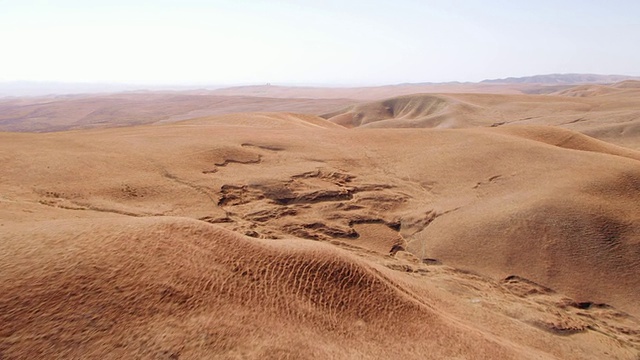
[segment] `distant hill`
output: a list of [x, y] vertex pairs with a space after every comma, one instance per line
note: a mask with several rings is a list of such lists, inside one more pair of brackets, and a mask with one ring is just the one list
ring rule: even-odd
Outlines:
[[143, 88], [139, 86], [121, 84], [77, 83], [49, 82], [13, 81], [11, 82], [0, 82], [0, 97], [44, 96], [49, 95], [85, 94], [92, 93], [111, 93], [138, 90]]
[[293, 99], [260, 97], [203, 95], [195, 93], [181, 92], [143, 92], [138, 93], [66, 95], [26, 98], [0, 98], [0, 131], [35, 132], [47, 132], [86, 128], [129, 126], [161, 122], [171, 122], [214, 115], [248, 112], [291, 112], [317, 114], [324, 113], [353, 104], [353, 100], [329, 99]]
[[30, 97], [60, 95], [91, 94], [103, 94], [129, 92], [170, 91], [186, 91], [201, 90], [205, 88], [210, 90], [219, 88], [221, 86], [209, 85], [205, 86], [201, 85], [154, 85], [115, 83], [90, 83], [56, 82], [23, 81], [11, 81], [7, 82], [0, 82], [0, 98], [5, 97]]
[[640, 77], [636, 77], [624, 75], [609, 75], [587, 74], [549, 74], [545, 75], [540, 75], [521, 77], [511, 77], [500, 79], [490, 79], [481, 81], [481, 83], [496, 84], [587, 84], [591, 83], [600, 84], [614, 83], [627, 80], [640, 80]]
[[193, 84], [171, 85], [154, 85], [107, 83], [76, 83], [20, 81], [0, 82], [0, 97], [30, 97], [79, 94], [110, 94], [126, 92], [144, 93], [149, 92], [183, 91], [198, 94], [284, 98], [322, 98], [368, 100], [380, 100], [392, 97], [420, 93], [499, 93], [522, 94], [545, 94], [564, 90], [571, 86], [587, 84], [611, 84], [628, 80], [640, 80], [640, 77], [623, 75], [569, 74], [550, 74], [521, 77], [511, 77], [500, 79], [489, 79], [478, 82], [422, 82], [369, 86], [340, 87], [295, 85], [281, 86], [268, 84], [235, 86]]

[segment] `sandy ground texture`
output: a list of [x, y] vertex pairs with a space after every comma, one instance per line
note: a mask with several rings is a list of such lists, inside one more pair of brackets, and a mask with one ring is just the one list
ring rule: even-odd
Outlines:
[[[270, 112], [207, 116], [186, 121], [48, 133], [0, 133], [0, 358], [317, 359], [321, 358], [494, 359], [638, 359], [640, 355], [640, 154], [633, 115], [635, 84], [591, 86], [587, 90], [606, 89], [607, 94], [586, 95], [578, 88], [557, 95], [422, 95], [356, 104], [321, 116]], [[584, 134], [598, 127], [597, 113], [611, 115], [609, 125], [629, 123], [620, 134], [603, 132], [606, 142]], [[450, 115], [461, 126], [423, 126], [436, 111], [453, 112], [476, 107], [467, 117]], [[376, 126], [393, 118], [421, 126]], [[543, 119], [540, 123], [512, 120], [515, 113]], [[545, 122], [555, 125], [577, 116], [587, 119], [560, 127], [540, 125]], [[506, 116], [490, 118], [491, 110]]]

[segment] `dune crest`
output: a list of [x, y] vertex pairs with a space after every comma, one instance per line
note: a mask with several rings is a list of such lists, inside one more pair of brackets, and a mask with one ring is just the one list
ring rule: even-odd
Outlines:
[[[188, 219], [163, 217], [157, 218], [67, 222], [43, 222], [30, 229], [29, 239], [13, 233], [3, 236], [3, 256], [12, 258], [11, 266], [4, 266], [0, 303], [13, 311], [3, 313], [3, 355], [10, 357], [27, 352], [39, 357], [164, 357], [239, 356], [255, 358], [329, 358], [350, 356], [424, 358], [439, 358], [473, 354], [473, 358], [534, 358], [553, 355], [540, 342], [530, 341], [523, 347], [512, 344], [508, 332], [498, 336], [485, 333], [464, 319], [445, 312], [438, 305], [443, 300], [432, 285], [414, 283], [415, 276], [430, 278], [429, 266], [403, 264], [398, 260], [387, 260], [389, 267], [372, 264], [352, 253], [324, 244], [293, 240], [269, 241], [251, 240], [202, 222]], [[531, 321], [528, 333], [548, 326], [546, 338], [555, 337], [554, 331], [581, 334], [606, 345], [590, 349], [596, 353], [571, 353], [576, 358], [587, 355], [602, 355], [610, 341], [603, 335], [585, 333], [589, 321], [579, 321], [572, 313], [573, 302], [555, 305], [565, 318]], [[523, 286], [537, 286], [512, 278], [495, 293], [504, 298]], [[440, 269], [439, 273], [450, 281], [459, 276], [461, 283], [471, 279], [452, 270]], [[408, 267], [415, 275], [407, 282], [399, 279], [395, 267]], [[508, 326], [508, 317], [498, 308], [488, 308], [502, 326]], [[622, 347], [615, 354], [631, 358], [632, 350]]]

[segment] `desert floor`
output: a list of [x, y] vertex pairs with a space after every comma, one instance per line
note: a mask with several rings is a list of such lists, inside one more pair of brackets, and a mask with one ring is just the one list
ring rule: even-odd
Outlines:
[[0, 99], [0, 200], [0, 358], [154, 358], [177, 359], [212, 358], [299, 359], [339, 358], [438, 359], [640, 359], [640, 82], [627, 81], [617, 84], [562, 87], [480, 85], [416, 86], [346, 89], [259, 87], [183, 93], [148, 93]]

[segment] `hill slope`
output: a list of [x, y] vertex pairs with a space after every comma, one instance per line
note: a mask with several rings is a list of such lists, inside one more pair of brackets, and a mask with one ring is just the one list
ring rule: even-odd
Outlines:
[[0, 354], [11, 359], [27, 352], [43, 357], [166, 357], [325, 358], [348, 357], [389, 358], [636, 358], [640, 350], [640, 279], [640, 206], [640, 154], [565, 129], [523, 126], [471, 129], [344, 129], [315, 116], [265, 113], [217, 116], [164, 125], [40, 134], [0, 133], [0, 166], [0, 310]]
[[635, 82], [624, 82], [613, 86], [595, 85], [584, 85], [557, 92], [553, 95], [462, 94], [415, 94], [378, 101], [367, 102], [354, 105], [321, 116], [345, 127], [389, 128], [454, 128], [495, 127], [509, 125], [552, 125], [562, 127], [604, 140], [635, 149], [640, 149], [640, 92], [635, 86]]
[[208, 93], [194, 93], [150, 92], [143, 93], [101, 94], [34, 98], [0, 99], [0, 131], [39, 132], [62, 131], [76, 129], [130, 126], [157, 123], [165, 123], [207, 116], [243, 112], [255, 112], [264, 111], [316, 113], [326, 112], [353, 103], [353, 100], [337, 99], [290, 99], [237, 96], [215, 96]]

